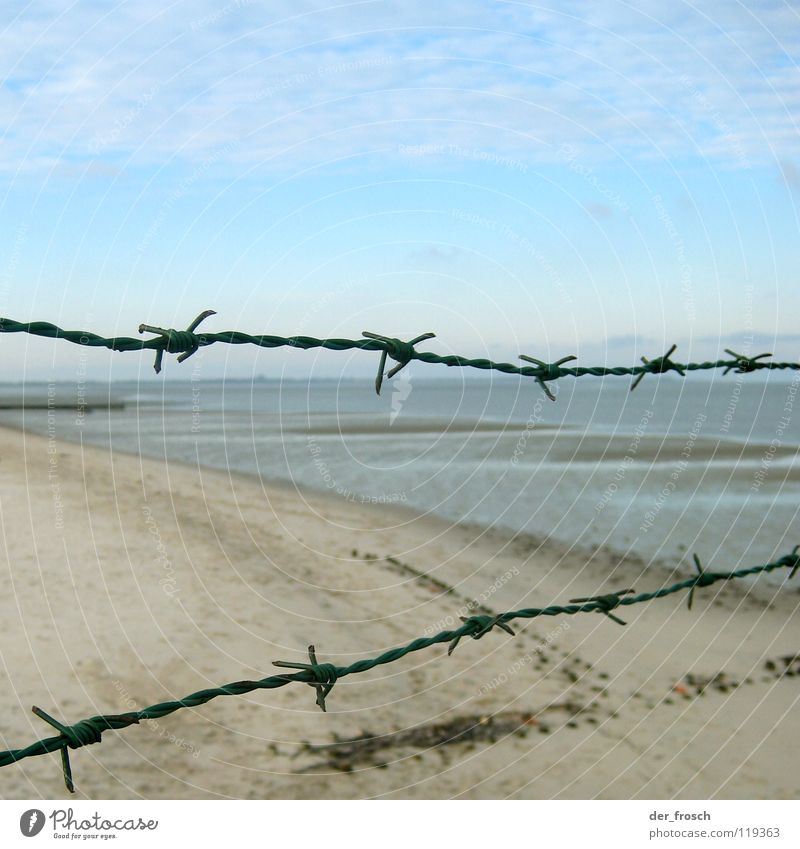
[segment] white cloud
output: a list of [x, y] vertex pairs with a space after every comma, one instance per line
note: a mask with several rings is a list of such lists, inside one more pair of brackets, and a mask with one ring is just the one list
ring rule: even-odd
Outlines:
[[231, 0], [227, 3], [129, 3], [113, 8], [86, 1], [65, 9], [59, 4], [31, 4], [0, 32], [5, 81], [0, 92], [0, 109], [4, 130], [0, 166], [6, 171], [43, 170], [61, 161], [100, 158], [152, 165], [176, 159], [197, 162], [227, 147], [230, 162], [290, 170], [373, 150], [394, 161], [402, 144], [447, 144], [484, 149], [528, 161], [556, 159], [559, 146], [567, 142], [587, 156], [639, 157], [701, 155], [737, 168], [800, 155], [797, 109], [800, 104], [800, 77], [794, 61], [800, 41], [799, 12], [784, 2], [762, 2], [756, 8], [732, 2], [672, 3], [571, 2], [550, 10], [514, 2], [359, 2], [336, 6], [315, 2], [273, 2], [267, 5]]

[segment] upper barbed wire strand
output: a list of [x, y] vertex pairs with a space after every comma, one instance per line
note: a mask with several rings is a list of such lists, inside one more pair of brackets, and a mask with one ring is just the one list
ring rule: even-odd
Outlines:
[[[336, 351], [353, 350], [380, 352], [394, 358], [400, 348], [403, 364], [411, 361], [498, 372], [536, 378], [540, 384], [566, 377], [597, 376], [630, 376], [638, 378], [647, 374], [722, 369], [744, 374], [762, 370], [800, 370], [800, 362], [764, 362], [760, 358], [772, 355], [761, 354], [755, 359], [727, 350], [734, 359], [684, 363], [676, 362], [665, 356], [649, 360], [643, 357], [643, 364], [627, 367], [595, 366], [591, 367], [577, 366], [567, 367], [560, 364], [563, 360], [534, 367], [456, 355], [439, 355], [432, 352], [416, 351], [411, 343], [371, 333], [367, 339], [319, 338], [300, 335], [287, 337], [267, 334], [253, 335], [239, 331], [206, 332], [194, 334], [190, 331], [153, 328], [159, 335], [149, 339], [126, 337], [105, 337], [86, 331], [66, 330], [48, 322], [22, 322], [0, 317], [0, 333], [26, 333], [36, 336], [61, 339], [87, 347], [102, 347], [117, 351], [154, 350], [161, 353], [184, 351], [221, 343], [233, 345], [251, 344], [263, 348], [293, 347], [305, 350], [319, 348]], [[433, 334], [424, 334], [413, 341], [430, 338]], [[160, 369], [160, 356], [156, 363]], [[213, 314], [208, 310], [203, 315]]]

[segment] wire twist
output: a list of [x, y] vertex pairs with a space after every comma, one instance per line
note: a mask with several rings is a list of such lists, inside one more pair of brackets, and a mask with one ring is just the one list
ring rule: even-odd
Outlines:
[[156, 351], [154, 366], [156, 374], [160, 373], [162, 366], [162, 360], [164, 352], [180, 354], [177, 361], [181, 363], [194, 354], [203, 342], [203, 337], [197, 335], [193, 332], [203, 320], [212, 315], [217, 314], [212, 310], [206, 310], [199, 315], [190, 325], [186, 331], [180, 331], [172, 329], [165, 329], [144, 324], [140, 324], [138, 333], [150, 332], [158, 334], [161, 338], [159, 346]]
[[633, 391], [639, 384], [646, 373], [665, 373], [669, 371], [677, 371], [681, 376], [685, 376], [684, 367], [680, 364], [674, 363], [670, 358], [671, 354], [676, 350], [677, 345], [673, 344], [667, 352], [660, 357], [650, 360], [642, 355], [641, 360], [646, 365], [646, 370], [639, 374], [631, 385], [630, 390]]
[[578, 359], [575, 355], [566, 356], [553, 363], [548, 363], [526, 355], [520, 355], [520, 359], [536, 364], [538, 367], [533, 375], [540, 387], [548, 398], [553, 402], [557, 399], [547, 386], [545, 381], [550, 381], [557, 380], [569, 372], [560, 367], [564, 364]]
[[[328, 663], [318, 664], [314, 645], [309, 645], [308, 650], [310, 664], [303, 664], [281, 661], [274, 661], [273, 665], [284, 668], [291, 668], [308, 671], [315, 680], [306, 682], [315, 689], [317, 695], [316, 703], [324, 713], [327, 709], [325, 699], [338, 679], [338, 671], [335, 665]], [[287, 681], [296, 680], [289, 676], [285, 676]]]
[[[100, 717], [94, 717], [82, 720], [71, 726], [63, 724], [38, 707], [32, 706], [32, 712], [59, 732], [59, 737], [50, 739], [51, 746], [46, 751], [53, 751], [60, 748], [63, 777], [68, 791], [74, 793], [74, 785], [68, 749], [76, 749], [89, 745], [101, 742], [102, 732], [110, 727], [108, 718]], [[138, 723], [138, 719], [134, 718], [126, 724]], [[126, 720], [125, 716], [115, 718]]]
[[630, 588], [616, 591], [603, 595], [571, 599], [569, 603], [589, 603], [586, 609], [591, 609], [604, 614], [614, 621], [621, 625], [627, 625], [624, 621], [613, 614], [611, 611], [618, 607], [622, 602], [621, 596], [635, 593], [634, 589]]
[[460, 616], [461, 621], [465, 623], [460, 630], [465, 633], [460, 633], [453, 639], [448, 648], [448, 657], [452, 654], [463, 636], [469, 636], [477, 640], [481, 638], [496, 626], [500, 628], [512, 636], [515, 636], [515, 632], [508, 626], [504, 620], [503, 615], [492, 616], [483, 614], [479, 614], [468, 617]]
[[390, 379], [412, 360], [417, 356], [414, 346], [421, 341], [431, 338], [435, 338], [435, 333], [429, 332], [422, 334], [407, 342], [391, 337], [387, 337], [363, 330], [362, 335], [367, 338], [381, 342], [384, 346], [382, 351], [375, 383], [376, 394], [380, 395], [387, 356], [389, 356], [398, 363], [385, 376]]
[[753, 357], [749, 357], [745, 355], [737, 353], [730, 349], [726, 348], [724, 352], [735, 358], [737, 364], [728, 366], [723, 373], [725, 376], [730, 370], [734, 369], [736, 373], [751, 373], [759, 368], [758, 360], [772, 356], [772, 353], [763, 353]]

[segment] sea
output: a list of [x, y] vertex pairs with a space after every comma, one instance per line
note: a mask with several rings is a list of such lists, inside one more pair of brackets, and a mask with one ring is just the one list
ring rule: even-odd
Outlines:
[[114, 451], [197, 464], [329, 493], [350, 502], [386, 505], [387, 523], [396, 521], [395, 505], [461, 522], [512, 529], [583, 552], [602, 546], [622, 555], [636, 554], [647, 562], [690, 570], [693, 552], [707, 568], [725, 570], [767, 562], [800, 545], [800, 372], [729, 375], [648, 375], [633, 392], [628, 378], [567, 378], [548, 384], [557, 399], [551, 402], [533, 380], [499, 375], [471, 378], [455, 370], [439, 378], [423, 377], [411, 365], [385, 384], [379, 397], [371, 380], [239, 380], [151, 379], [108, 383], [62, 382], [0, 385], [0, 422], [66, 441], [105, 446]]

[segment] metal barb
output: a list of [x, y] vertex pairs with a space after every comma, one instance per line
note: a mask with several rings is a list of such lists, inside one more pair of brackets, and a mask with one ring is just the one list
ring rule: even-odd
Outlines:
[[540, 387], [551, 401], [556, 401], [556, 397], [548, 388], [545, 381], [558, 379], [559, 375], [557, 369], [564, 364], [578, 359], [575, 355], [566, 356], [552, 363], [548, 363], [527, 355], [521, 354], [520, 359], [537, 365], [540, 369], [551, 373], [553, 376], [541, 375], [536, 375], [535, 378]]
[[694, 594], [696, 587], [709, 586], [717, 581], [720, 577], [704, 570], [697, 554], [695, 552], [693, 559], [697, 574], [694, 585], [690, 589], [688, 597], [688, 610], [692, 609]]
[[36, 706], [32, 706], [32, 712], [51, 726], [58, 731], [63, 738], [64, 742], [60, 750], [61, 754], [62, 770], [65, 783], [68, 792], [74, 793], [75, 791], [68, 751], [69, 739], [69, 735], [64, 725]]
[[735, 369], [736, 373], [747, 373], [755, 371], [758, 368], [757, 361], [764, 358], [773, 356], [773, 353], [764, 353], [751, 357], [736, 352], [727, 348], [723, 350], [738, 361], [734, 364], [726, 367], [723, 376], [727, 375], [730, 370]]
[[[308, 646], [308, 651], [310, 663], [308, 664], [280, 661], [274, 661], [273, 665], [279, 667], [296, 669], [310, 672], [316, 676], [320, 667], [316, 658], [315, 647], [313, 644]], [[316, 703], [324, 713], [326, 710], [325, 698], [331, 691], [334, 685], [332, 682], [324, 683], [320, 681], [305, 682], [316, 689]], [[287, 677], [287, 680], [294, 680]]]
[[412, 360], [414, 352], [413, 348], [416, 344], [427, 339], [435, 338], [436, 334], [432, 332], [424, 333], [407, 342], [392, 337], [388, 337], [363, 330], [362, 335], [367, 338], [382, 342], [387, 346], [382, 351], [375, 383], [376, 394], [380, 395], [387, 356], [391, 356], [398, 363], [385, 376], [390, 379]]
[[570, 604], [595, 602], [601, 605], [600, 609], [597, 611], [602, 613], [621, 625], [628, 624], [610, 612], [614, 608], [619, 605], [620, 601], [619, 597], [623, 595], [635, 593], [635, 589], [628, 588], [607, 594], [588, 597], [570, 599]]
[[642, 372], [635, 378], [629, 390], [632, 391], [636, 388], [647, 373], [663, 373], [670, 370], [677, 370], [681, 376], [685, 376], [685, 372], [683, 368], [669, 359], [678, 346], [674, 343], [667, 352], [662, 356], [651, 360], [644, 356], [640, 358], [645, 365], [651, 366], [648, 372]]
[[796, 545], [793, 549], [791, 553], [793, 557], [797, 558], [794, 566], [793, 566], [788, 579], [792, 579], [800, 567], [800, 558], [798, 558], [798, 552], [800, 552], [800, 545]]
[[[694, 564], [699, 578], [703, 577], [704, 571], [698, 556], [695, 552], [693, 555]], [[693, 602], [695, 587], [696, 589], [696, 584], [689, 589], [687, 609], [691, 611]]]
[[[482, 623], [477, 631], [470, 635], [474, 639], [479, 639], [490, 631], [496, 626], [500, 628], [512, 636], [516, 635], [512, 628], [502, 620], [503, 613], [493, 617], [489, 617], [487, 621]], [[463, 635], [458, 635], [453, 639], [448, 648], [448, 656], [452, 655], [460, 640]], [[461, 621], [466, 623], [472, 620], [476, 621], [481, 618], [487, 617], [466, 617], [460, 616]]]
[[[149, 332], [157, 334], [161, 336], [163, 340], [163, 345], [157, 349], [154, 364], [154, 370], [158, 375], [162, 368], [163, 353], [168, 346], [171, 337], [175, 331], [145, 324], [140, 324], [138, 329], [139, 333]], [[217, 313], [213, 310], [205, 310], [190, 324], [185, 333], [192, 334], [202, 321], [212, 315]], [[191, 348], [181, 353], [177, 358], [177, 362], [181, 363], [187, 359], [195, 353], [198, 347], [197, 342]]]

